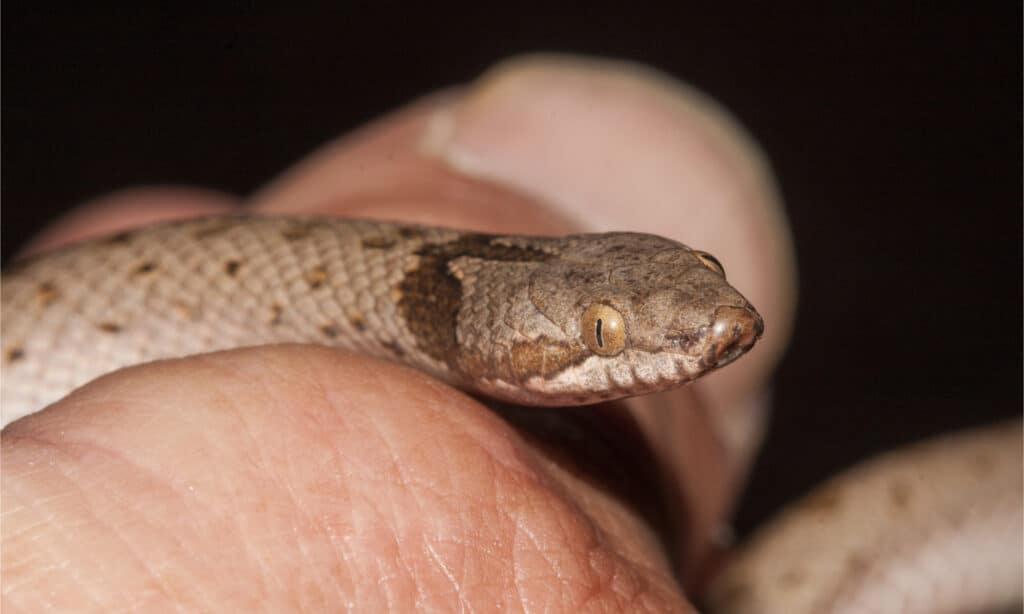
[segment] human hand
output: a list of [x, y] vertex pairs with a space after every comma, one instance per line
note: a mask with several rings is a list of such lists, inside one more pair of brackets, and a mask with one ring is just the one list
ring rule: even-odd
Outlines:
[[[677, 571], [692, 583], [740, 483], [758, 437], [767, 378], [786, 342], [794, 297], [793, 258], [777, 197], [759, 156], [723, 116], [698, 95], [630, 65], [541, 57], [501, 65], [467, 90], [433, 95], [321, 149], [247, 201], [196, 189], [134, 189], [90, 202], [39, 238], [33, 250], [168, 218], [228, 211], [363, 216], [492, 231], [543, 234], [619, 229], [655, 232], [715, 254], [725, 265], [731, 281], [765, 316], [766, 334], [751, 355], [687, 388], [596, 408], [489, 411], [481, 402], [405, 367], [312, 346], [261, 347], [144, 365], [111, 374], [3, 431], [3, 605], [13, 611], [164, 606], [173, 602], [187, 609], [233, 610], [260, 605], [267, 609], [450, 610], [457, 604], [484, 610], [689, 609], [675, 578]], [[643, 445], [623, 441], [633, 432]]]

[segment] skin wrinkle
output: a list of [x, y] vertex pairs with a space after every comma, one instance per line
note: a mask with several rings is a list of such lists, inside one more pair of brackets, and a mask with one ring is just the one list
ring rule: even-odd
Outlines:
[[[388, 453], [389, 464], [382, 468], [384, 475], [393, 477], [385, 481], [388, 485], [387, 494], [391, 495], [393, 490], [398, 490], [397, 497], [391, 496], [386, 497], [387, 507], [387, 524], [395, 540], [395, 547], [400, 563], [399, 567], [407, 572], [409, 581], [414, 587], [416, 595], [415, 601], [416, 609], [420, 609], [426, 598], [426, 589], [421, 581], [422, 575], [417, 573], [417, 566], [407, 561], [407, 552], [416, 552], [420, 550], [418, 542], [423, 537], [418, 534], [411, 539], [405, 535], [402, 529], [400, 520], [403, 516], [401, 504], [395, 499], [401, 499], [402, 492], [408, 492], [415, 499], [415, 494], [406, 482], [400, 453], [395, 450], [390, 438], [381, 434], [380, 440], [383, 447]], [[416, 501], [416, 508], [421, 510], [430, 509], [425, 508]]]
[[[49, 527], [56, 530], [65, 542], [68, 526], [54, 521], [55, 517], [48, 504], [52, 502], [53, 498], [44, 498], [42, 499], [32, 499], [30, 505], [20, 508], [31, 512], [34, 517], [40, 518], [41, 523], [45, 522]], [[11, 582], [9, 572], [5, 577], [2, 587], [4, 595], [12, 594], [17, 595], [16, 589], [23, 584], [33, 584], [37, 582], [36, 576], [24, 576], [21, 582]], [[41, 547], [36, 539], [32, 539], [34, 548], [28, 550], [30, 554], [38, 555], [41, 548], [48, 550], [56, 550], [57, 544], [52, 541], [48, 542], [43, 541]], [[4, 544], [11, 545], [9, 540], [22, 539], [27, 531], [22, 527], [22, 531], [18, 536], [9, 535], [5, 528], [3, 538]], [[98, 602], [88, 585], [82, 587], [94, 601]], [[7, 527], [12, 526], [6, 522], [10, 519], [6, 511], [4, 515], [5, 522], [0, 526]], [[46, 570], [32, 566], [40, 575], [44, 575]], [[72, 492], [75, 488], [68, 488], [63, 492], [68, 493]], [[57, 561], [60, 556], [51, 556], [51, 560]], [[57, 567], [59, 563], [53, 562], [50, 567]], [[21, 485], [29, 482], [20, 482]], [[74, 487], [74, 483], [68, 486]], [[17, 492], [11, 496], [17, 496]], [[29, 528], [35, 528], [38, 524]], [[5, 465], [10, 464], [5, 461]]]
[[[264, 598], [277, 592], [282, 594], [287, 590], [282, 577], [272, 571], [273, 566], [263, 554], [263, 549], [255, 546], [262, 540], [269, 540], [276, 537], [249, 525], [249, 516], [243, 500], [239, 497], [228, 497], [226, 503], [232, 507], [225, 513], [219, 510], [221, 516], [236, 519], [238, 526], [236, 531], [232, 531], [234, 539], [256, 564], [262, 581], [261, 594]], [[274, 483], [267, 477], [272, 475], [274, 464], [266, 459], [259, 437], [254, 436], [245, 412], [236, 400], [230, 397], [218, 395], [220, 402], [214, 404], [221, 416], [230, 420], [234, 424], [233, 432], [246, 438], [253, 444], [249, 447], [255, 456], [250, 455], [245, 459], [244, 466], [249, 469], [248, 475], [262, 477], [262, 481]], [[242, 375], [236, 372], [232, 365], [204, 357], [204, 366], [220, 376], [239, 383], [243, 381]], [[220, 472], [215, 472], [220, 482], [214, 489], [221, 492], [235, 492], [235, 484]], [[261, 380], [257, 380], [259, 395], [274, 400], [269, 394], [272, 389]], [[204, 448], [217, 450], [224, 446], [219, 442], [206, 437]], [[194, 484], [187, 487], [190, 493], [195, 492]], [[189, 498], [187, 493], [182, 499]]]
[[[582, 581], [583, 594], [564, 606], [575, 610], [586, 595], [605, 594], [611, 585], [605, 585], [600, 578], [587, 573], [580, 577], [579, 572], [583, 566], [589, 568], [589, 564], [579, 560], [573, 565], [567, 568], [557, 555], [573, 551], [564, 549], [558, 545], [542, 546], [550, 540], [539, 537], [528, 528], [529, 524], [520, 522], [516, 524], [518, 536], [520, 532], [526, 534], [533, 547], [533, 553], [545, 561], [552, 576], [562, 579], [563, 586], [569, 587]], [[589, 522], [579, 524], [588, 516], [583, 509], [578, 508], [568, 500], [560, 497], [546, 499], [571, 510], [568, 514], [556, 513], [556, 519], [565, 519], [557, 524], [564, 543], [577, 543], [578, 539], [572, 536], [580, 533], [579, 529], [585, 526], [584, 532], [587, 536], [584, 552], [599, 549], [612, 553], [612, 549], [607, 547], [606, 539], [597, 537], [603, 533], [597, 526]], [[611, 553], [612, 558], [616, 560], [615, 568], [626, 570], [633, 562]], [[551, 579], [543, 574], [537, 578], [537, 582], [546, 583]], [[532, 580], [519, 578], [521, 583]], [[521, 554], [521, 548], [516, 548], [517, 554]], [[587, 558], [586, 554], [581, 554], [582, 560]], [[584, 579], [590, 575], [589, 581]]]
[[[253, 468], [253, 475], [273, 475], [271, 471], [275, 464], [270, 462], [264, 457], [260, 463], [253, 463], [251, 460], [247, 465]], [[221, 369], [222, 374], [232, 377], [238, 377], [238, 374], [231, 369]], [[245, 411], [232, 411], [232, 413], [238, 420], [245, 420]], [[236, 509], [232, 515], [240, 518], [244, 520], [246, 514], [242, 514], [242, 509]], [[270, 582], [281, 582], [275, 574], [264, 572], [264, 576], [270, 575], [275, 578]], [[259, 438], [250, 434], [250, 438], [254, 441], [258, 441]], [[252, 532], [252, 534], [264, 534], [261, 532]], [[257, 560], [259, 560], [258, 553], [256, 553]], [[229, 484], [225, 484], [222, 486], [229, 486]], [[211, 445], [215, 442], [209, 442]]]
[[470, 602], [462, 595], [463, 590], [460, 582], [448, 565], [438, 553], [431, 544], [427, 543], [425, 549], [433, 560], [442, 571], [450, 583], [452, 590], [455, 594], [460, 607], [464, 611], [474, 612]]
[[[343, 449], [328, 444], [324, 434], [330, 428], [349, 429], [343, 412], [332, 413], [330, 422], [316, 419], [327, 415], [305, 412], [300, 416], [312, 422], [312, 427], [305, 430], [313, 435], [323, 439], [324, 447], [333, 462], [334, 467], [344, 468], [349, 465], [343, 461]], [[353, 574], [326, 573], [331, 569], [324, 569], [320, 576], [334, 587], [338, 601], [343, 603], [346, 594], [356, 591], [356, 583], [351, 580]], [[337, 549], [343, 562], [351, 561], [355, 557], [348, 552], [348, 546], [343, 539], [338, 540], [329, 521], [326, 526], [320, 527], [332, 545]], [[354, 497], [348, 490], [346, 479], [331, 479], [329, 485], [333, 495], [345, 501], [349, 501]], [[320, 384], [320, 380], [314, 378], [314, 389], [317, 397], [328, 407], [335, 407], [331, 400], [329, 390]], [[350, 506], [343, 506], [339, 508], [349, 513], [349, 526], [355, 526], [354, 509]], [[316, 516], [307, 510], [308, 516], [311, 520]], [[349, 580], [348, 586], [342, 586], [345, 580]], [[313, 567], [320, 569], [319, 565], [314, 562]], [[293, 497], [300, 502], [302, 497]]]
[[443, 415], [443, 414], [442, 413], [442, 415]]
[[[94, 483], [91, 488], [82, 488], [78, 480], [74, 479], [73, 474], [68, 472], [65, 464], [57, 464], [58, 469], [67, 481], [66, 489], [78, 491], [88, 503], [87, 507], [91, 519], [90, 526], [94, 523], [106, 529], [105, 533], [117, 540], [134, 558], [141, 566], [149, 570], [151, 578], [162, 587], [166, 595], [173, 595], [173, 591], [163, 582], [162, 577], [150, 563], [134, 548], [129, 540], [119, 534], [113, 525], [104, 520], [104, 513], [95, 513], [98, 508], [109, 507], [110, 498], [106, 496], [91, 496], [92, 488], [106, 488], [102, 481]], [[119, 464], [140, 469], [144, 468], [134, 463], [129, 463], [127, 458], [112, 451], [99, 446], [85, 446], [89, 452], [80, 455], [100, 453], [110, 458], [116, 458]], [[65, 440], [62, 446], [53, 446], [55, 452], [63, 454], [67, 449]], [[129, 499], [122, 508], [137, 510]], [[135, 519], [144, 521], [145, 514], [137, 514]], [[65, 531], [69, 528], [58, 523], [56, 526]], [[51, 503], [53, 499], [44, 499], [46, 503]], [[87, 526], [84, 518], [80, 525]], [[82, 446], [81, 442], [77, 442], [76, 447]], [[97, 600], [96, 605], [101, 605], [101, 601]]]
[[[459, 591], [459, 597], [465, 604], [466, 598], [462, 593], [462, 589], [459, 582], [456, 581], [445, 565], [442, 571], [447, 579], [451, 580]], [[441, 556], [432, 544], [434, 538], [428, 534], [425, 538], [425, 546], [435, 558], [441, 559]], [[426, 487], [429, 493], [437, 495], [441, 500], [441, 504], [443, 507], [443, 499], [440, 494], [432, 485], [424, 483], [418, 480], [415, 483]], [[448, 510], [450, 512], [460, 513], [459, 508], [466, 508], [466, 500], [464, 499], [460, 502], [460, 506], [454, 510]], [[465, 550], [466, 544], [461, 542], [456, 542], [459, 550]], [[440, 452], [445, 455], [449, 454], [449, 450], [442, 449]], [[431, 509], [432, 505], [422, 506], [426, 509]], [[446, 467], [450, 464], [443, 463], [439, 466]], [[448, 476], [451, 472], [443, 472]]]
[[[576, 514], [581, 514], [584, 512], [581, 510], [573, 510], [573, 513]], [[562, 494], [564, 495], [560, 495], [560, 497], [564, 497], [566, 495]]]
[[[428, 493], [434, 494], [434, 490], [433, 485], [417, 480], [410, 480], [405, 477], [404, 482], [407, 486], [417, 485], [426, 488]], [[431, 547], [430, 542], [431, 538], [428, 535], [426, 547]], [[442, 454], [448, 455], [448, 450], [441, 450]], [[419, 489], [409, 489], [415, 494]], [[447, 463], [441, 463], [441, 466], [447, 466]], [[445, 472], [446, 475], [451, 472]], [[427, 506], [428, 510], [431, 506]], [[436, 553], [436, 549], [432, 551]]]
[[[313, 592], [323, 596], [323, 587], [331, 584], [330, 580], [322, 576], [318, 562], [312, 555], [304, 540], [300, 539], [293, 539], [294, 550], [298, 551], [304, 562], [301, 566], [306, 574], [312, 572], [318, 580], [315, 584], [318, 589], [307, 589], [299, 593], [299, 600], [303, 609], [314, 606], [322, 609], [325, 605], [322, 598], [318, 604], [309, 604]], [[276, 480], [278, 487], [286, 493], [296, 510], [297, 520], [302, 521], [312, 530], [315, 526], [315, 522], [303, 503], [303, 497], [299, 494], [291, 481], [287, 479]], [[285, 473], [289, 465], [286, 460], [281, 466]], [[292, 538], [301, 526], [293, 527]]]

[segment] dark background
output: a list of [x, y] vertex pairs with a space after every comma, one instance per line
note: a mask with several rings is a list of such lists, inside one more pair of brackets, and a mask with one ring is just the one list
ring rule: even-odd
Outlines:
[[801, 301], [794, 341], [777, 377], [775, 420], [738, 522], [742, 531], [819, 479], [877, 450], [954, 428], [1022, 413], [1022, 187], [1021, 2], [974, 4], [936, 10], [914, 2], [858, 4], [856, 9], [736, 7], [715, 12], [694, 4], [662, 10], [490, 6], [448, 11], [402, 3], [343, 3], [331, 13], [258, 12], [247, 2], [204, 13], [131, 6], [107, 13], [66, 12], [8, 0], [3, 6], [2, 251], [5, 258], [52, 217], [85, 199], [132, 184], [185, 183], [246, 194], [318, 145], [424, 92], [471, 79], [490, 64], [513, 53], [547, 50], [606, 55], [646, 62], [709, 92], [745, 123], [773, 160], [791, 216], [800, 261]]

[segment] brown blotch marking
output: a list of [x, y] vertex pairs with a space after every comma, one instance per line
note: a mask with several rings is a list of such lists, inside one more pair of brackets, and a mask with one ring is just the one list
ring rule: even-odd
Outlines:
[[864, 555], [858, 552], [851, 552], [846, 557], [844, 562], [846, 570], [853, 575], [861, 575], [867, 571], [870, 566], [869, 559]]
[[151, 261], [147, 261], [138, 266], [137, 268], [132, 271], [132, 276], [138, 276], [147, 274], [155, 271], [158, 267], [156, 263]]
[[574, 344], [557, 341], [544, 336], [533, 342], [518, 342], [513, 345], [510, 353], [512, 373], [515, 380], [521, 382], [535, 376], [550, 377], [562, 371], [571, 366], [579, 364], [590, 356], [590, 352]]
[[784, 590], [792, 590], [797, 588], [803, 584], [807, 578], [806, 573], [803, 569], [797, 568], [790, 568], [778, 577], [778, 586]]
[[400, 358], [406, 354], [405, 350], [395, 341], [390, 341], [382, 344], [384, 348], [385, 348], [389, 351], [395, 356]]
[[838, 509], [842, 501], [842, 497], [838, 488], [832, 487], [828, 487], [813, 494], [803, 502], [803, 507], [810, 511], [823, 514], [832, 512]]
[[58, 299], [60, 295], [55, 285], [51, 282], [44, 282], [39, 285], [37, 289], [37, 299], [40, 305], [44, 307], [52, 303]]
[[225, 272], [228, 276], [233, 277], [237, 274], [241, 266], [241, 262], [237, 260], [230, 260], [225, 263]]
[[341, 331], [337, 325], [333, 324], [327, 324], [320, 327], [320, 330], [324, 336], [333, 339], [338, 337]]
[[406, 239], [413, 239], [420, 238], [424, 235], [424, 231], [422, 228], [414, 226], [403, 226], [398, 229], [398, 233], [401, 238]]
[[326, 268], [322, 265], [319, 265], [307, 272], [305, 278], [311, 289], [317, 289], [323, 286], [328, 276]]
[[456, 336], [457, 320], [462, 295], [461, 282], [450, 272], [449, 263], [462, 256], [491, 261], [514, 262], [541, 262], [553, 259], [553, 255], [525, 247], [501, 245], [493, 235], [465, 234], [449, 242], [424, 244], [415, 253], [419, 258], [418, 264], [406, 272], [398, 287], [401, 296], [397, 302], [398, 312], [415, 338], [417, 347], [433, 358], [454, 367], [458, 360], [459, 350]]
[[114, 334], [118, 333], [122, 330], [121, 326], [115, 323], [111, 322], [102, 322], [97, 325], [98, 329], [104, 332]]
[[895, 481], [889, 484], [888, 491], [889, 500], [894, 507], [898, 509], [907, 509], [912, 495], [912, 489], [911, 485], [904, 481]]
[[363, 332], [367, 330], [367, 324], [362, 313], [354, 310], [353, 310], [346, 313], [346, 317], [353, 328], [360, 332]]
[[984, 452], [978, 452], [969, 456], [967, 460], [968, 464], [968, 468], [972, 474], [979, 478], [983, 478], [991, 475], [996, 465], [996, 461], [988, 454]]
[[270, 306], [271, 316], [268, 322], [271, 326], [279, 325], [282, 321], [283, 307], [279, 304], [275, 303]]
[[173, 306], [175, 310], [182, 319], [189, 320], [195, 319], [198, 315], [198, 309], [181, 300], [173, 302]]
[[5, 351], [5, 360], [9, 363], [17, 362], [25, 357], [25, 352], [23, 348], [19, 346], [14, 346]]
[[365, 237], [361, 242], [363, 247], [369, 249], [387, 249], [395, 246], [397, 242], [394, 238], [382, 236], [376, 236], [372, 237]]

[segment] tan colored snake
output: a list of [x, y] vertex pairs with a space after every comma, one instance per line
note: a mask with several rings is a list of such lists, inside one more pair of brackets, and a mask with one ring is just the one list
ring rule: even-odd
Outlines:
[[[708, 254], [651, 234], [613, 233], [552, 238], [476, 234], [448, 229], [355, 220], [303, 218], [224, 217], [186, 221], [133, 231], [71, 247], [24, 262], [2, 276], [3, 359], [2, 412], [4, 424], [42, 408], [102, 374], [136, 363], [242, 346], [289, 341], [326, 344], [410, 364], [456, 386], [507, 401], [532, 405], [586, 404], [675, 387], [731, 362], [752, 347], [763, 331], [760, 315], [726, 280], [722, 266]], [[969, 437], [958, 445], [909, 453], [834, 488], [807, 511], [799, 511], [755, 542], [752, 553], [729, 569], [712, 594], [721, 611], [813, 612], [838, 611], [904, 611], [856, 609], [874, 594], [872, 584], [889, 572], [886, 543], [856, 523], [861, 492], [898, 508], [905, 530], [919, 529], [927, 535], [906, 547], [914, 548], [938, 536], [982, 534], [968, 544], [989, 543], [1010, 527], [1020, 544], [1020, 427]], [[823, 525], [843, 533], [838, 556], [820, 563], [809, 555], [821, 542]], [[1002, 581], [982, 590], [996, 606], [1019, 601], [1021, 594]], [[937, 467], [944, 479], [954, 475], [956, 493], [914, 480]], [[992, 549], [1019, 581], [1020, 556]], [[945, 498], [954, 504], [947, 515], [925, 513]], [[861, 588], [835, 588], [835, 578], [859, 581]], [[818, 586], [826, 596], [809, 595]]]

